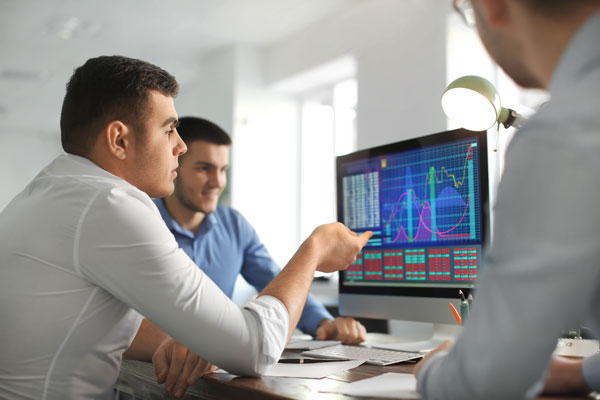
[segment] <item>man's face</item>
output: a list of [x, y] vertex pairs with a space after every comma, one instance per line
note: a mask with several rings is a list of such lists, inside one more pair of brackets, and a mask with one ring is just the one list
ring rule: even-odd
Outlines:
[[514, 30], [508, 30], [494, 29], [487, 24], [481, 10], [478, 0], [471, 0], [474, 10], [474, 15], [478, 32], [481, 39], [489, 54], [500, 67], [519, 85], [525, 88], [542, 88], [543, 85], [526, 64], [527, 58], [522, 45], [518, 36]]
[[158, 198], [167, 196], [173, 192], [174, 188], [173, 181], [177, 175], [176, 170], [178, 166], [178, 157], [184, 153], [187, 149], [176, 130], [177, 116], [172, 97], [164, 95], [156, 91], [149, 91], [148, 95], [149, 111], [145, 126], [145, 132], [135, 132], [134, 139], [134, 149], [129, 166], [131, 179], [127, 179], [142, 191], [146, 192], [149, 196]]
[[217, 207], [219, 197], [226, 185], [226, 173], [229, 162], [229, 146], [215, 144], [200, 140], [189, 142], [187, 154], [180, 159], [174, 194], [179, 202], [185, 207], [194, 212], [200, 212], [207, 214], [214, 212]]

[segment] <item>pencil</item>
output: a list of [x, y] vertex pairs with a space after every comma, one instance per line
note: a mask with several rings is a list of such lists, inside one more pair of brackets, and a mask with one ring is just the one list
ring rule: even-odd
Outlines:
[[462, 327], [462, 321], [461, 317], [456, 309], [452, 303], [449, 303], [449, 305], [454, 316], [458, 324]]

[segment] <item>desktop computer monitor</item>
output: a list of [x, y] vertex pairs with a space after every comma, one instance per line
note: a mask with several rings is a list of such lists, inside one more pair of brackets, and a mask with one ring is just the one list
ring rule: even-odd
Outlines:
[[357, 233], [372, 230], [374, 234], [352, 265], [339, 273], [339, 297], [340, 315], [458, 325], [449, 306], [450, 301], [459, 309], [459, 289], [467, 296], [474, 287], [482, 265], [483, 247], [488, 235], [488, 172], [486, 132], [473, 132], [463, 128], [367, 149], [336, 158], [338, 220]]

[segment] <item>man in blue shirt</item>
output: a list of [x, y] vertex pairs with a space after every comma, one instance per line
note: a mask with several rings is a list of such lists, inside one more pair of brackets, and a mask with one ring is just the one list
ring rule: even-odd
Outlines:
[[[166, 198], [154, 200], [165, 222], [181, 247], [194, 261], [221, 289], [227, 296], [231, 297], [238, 274], [242, 275], [246, 281], [260, 292], [280, 271], [280, 267], [274, 262], [252, 226], [239, 212], [231, 208], [217, 205], [219, 197], [225, 187], [231, 141], [229, 135], [217, 125], [204, 119], [192, 117], [184, 117], [179, 120], [178, 132], [189, 149], [181, 158], [173, 194]], [[309, 294], [298, 327], [304, 332], [312, 335], [319, 339], [335, 339], [350, 344], [360, 343], [366, 339], [366, 328], [353, 318], [335, 318]]]

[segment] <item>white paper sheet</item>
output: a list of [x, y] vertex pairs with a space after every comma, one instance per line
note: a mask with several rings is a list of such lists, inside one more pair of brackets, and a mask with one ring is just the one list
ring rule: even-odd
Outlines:
[[342, 342], [335, 340], [311, 340], [295, 339], [291, 339], [288, 343], [285, 348], [287, 350], [311, 350], [338, 344]]
[[274, 377], [286, 377], [305, 378], [320, 379], [327, 376], [343, 372], [356, 367], [364, 363], [364, 360], [352, 360], [348, 361], [339, 361], [316, 363], [298, 364], [278, 363], [268, 369], [264, 375]]
[[326, 391], [328, 392], [339, 393], [347, 395], [375, 398], [412, 399], [421, 399], [420, 395], [416, 392], [416, 379], [412, 374], [392, 373], [386, 373], [381, 375], [347, 384], [337, 389]]

